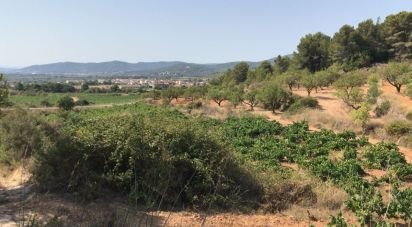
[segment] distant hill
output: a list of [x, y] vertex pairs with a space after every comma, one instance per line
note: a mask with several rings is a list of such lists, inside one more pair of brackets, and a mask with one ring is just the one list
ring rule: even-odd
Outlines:
[[[127, 75], [129, 74], [145, 76], [205, 76], [221, 72], [233, 67], [237, 62], [210, 64], [201, 64], [189, 63], [177, 61], [128, 63], [120, 61], [109, 61], [111, 62], [91, 63], [64, 62], [40, 65], [35, 65], [12, 71], [13, 73], [26, 74], [81, 74], [85, 75], [90, 74], [112, 74]], [[252, 68], [260, 63], [258, 62], [248, 62]]]
[[0, 73], [7, 73], [12, 72], [17, 70], [17, 68], [4, 67], [0, 66]]

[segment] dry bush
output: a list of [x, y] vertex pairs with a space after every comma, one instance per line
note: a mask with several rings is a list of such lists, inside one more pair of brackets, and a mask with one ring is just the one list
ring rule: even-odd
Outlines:
[[318, 128], [325, 128], [333, 130], [337, 132], [341, 132], [347, 130], [355, 131], [357, 132], [362, 130], [360, 127], [353, 123], [353, 121], [346, 116], [336, 115], [333, 116], [320, 110], [308, 110], [294, 116], [291, 116], [291, 120], [296, 121], [300, 121], [304, 120], [308, 122]]

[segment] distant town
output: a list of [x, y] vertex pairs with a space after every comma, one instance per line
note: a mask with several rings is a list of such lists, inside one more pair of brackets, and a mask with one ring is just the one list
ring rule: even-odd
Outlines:
[[82, 85], [83, 83], [87, 83], [91, 86], [97, 86], [101, 87], [104, 86], [117, 85], [121, 88], [133, 88], [154, 89], [160, 89], [170, 87], [185, 87], [198, 86], [202, 86], [207, 85], [208, 79], [202, 79], [198, 78], [194, 79], [189, 78], [183, 79], [158, 79], [154, 78], [150, 79], [146, 78], [138, 78], [140, 79], [132, 78], [116, 78], [112, 79], [108, 79], [86, 80], [88, 81], [82, 80], [66, 80], [65, 83], [72, 85]]

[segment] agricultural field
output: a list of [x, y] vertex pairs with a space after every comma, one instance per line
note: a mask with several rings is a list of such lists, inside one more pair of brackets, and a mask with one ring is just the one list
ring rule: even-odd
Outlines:
[[[2, 144], [7, 147], [2, 154], [2, 161], [11, 162], [15, 157], [24, 154], [16, 154], [16, 133], [37, 131], [24, 137], [30, 147], [30, 154], [38, 162], [34, 165], [33, 180], [40, 186], [42, 191], [58, 192], [62, 190], [76, 194], [81, 198], [87, 200], [101, 196], [105, 187], [129, 196], [129, 204], [143, 204], [148, 210], [180, 210], [184, 207], [191, 210], [228, 210], [234, 212], [285, 212], [306, 219], [306, 210], [310, 210], [310, 217], [316, 217], [311, 221], [347, 221], [357, 223], [410, 220], [410, 179], [412, 175], [412, 167], [394, 144], [388, 143], [370, 144], [366, 138], [349, 131], [338, 133], [328, 130], [310, 131], [307, 122], [298, 122], [288, 126], [251, 115], [247, 115], [219, 120], [206, 117], [193, 117], [169, 107], [160, 107], [140, 103], [99, 110], [86, 110], [79, 112], [41, 116], [19, 112], [19, 122], [15, 121], [17, 115], [5, 114], [0, 123], [14, 129], [7, 134], [2, 133]], [[64, 122], [63, 127], [51, 134], [48, 128]], [[45, 144], [31, 143], [38, 140], [49, 141]], [[63, 215], [58, 218], [70, 221], [68, 216]]]
[[91, 105], [112, 104], [123, 104], [136, 102], [141, 96], [138, 94], [133, 94], [109, 93], [105, 94], [83, 93], [47, 93], [29, 94], [23, 94], [10, 95], [8, 100], [14, 104], [14, 105], [22, 107], [45, 107], [43, 103], [47, 102], [52, 106], [57, 106], [57, 103], [62, 97], [67, 96], [71, 97], [76, 100], [87, 100]]

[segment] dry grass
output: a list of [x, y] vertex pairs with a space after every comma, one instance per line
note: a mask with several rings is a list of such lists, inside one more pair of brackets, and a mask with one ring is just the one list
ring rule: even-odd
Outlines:
[[286, 215], [295, 217], [298, 220], [308, 220], [308, 211], [313, 216], [320, 220], [328, 220], [331, 215], [336, 215], [341, 212], [345, 213], [345, 217], [348, 217], [350, 223], [356, 223], [356, 217], [349, 211], [345, 209], [344, 201], [348, 199], [348, 194], [344, 190], [337, 187], [330, 182], [324, 182], [317, 178], [311, 175], [304, 170], [300, 168], [295, 164], [281, 164], [284, 166], [295, 171], [291, 178], [288, 179], [288, 181], [303, 185], [309, 185], [316, 198], [313, 202], [309, 203], [298, 203], [293, 205], [283, 212]]

